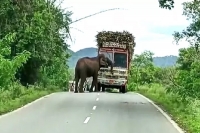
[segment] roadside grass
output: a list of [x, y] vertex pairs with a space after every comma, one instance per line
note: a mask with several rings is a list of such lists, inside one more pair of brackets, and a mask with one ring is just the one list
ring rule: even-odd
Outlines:
[[137, 92], [149, 98], [153, 101], [171, 116], [173, 120], [177, 122], [182, 129], [188, 133], [200, 133], [200, 100], [191, 99], [190, 101], [192, 101], [190, 103], [186, 103], [182, 102], [180, 97], [178, 95], [171, 93], [166, 93], [165, 88], [162, 86], [158, 84], [154, 84], [150, 85], [140, 86]]
[[34, 86], [31, 86], [27, 88], [22, 86], [16, 85], [6, 90], [0, 89], [0, 115], [7, 113], [23, 106], [39, 98], [52, 93], [61, 91], [60, 89], [53, 86], [51, 87], [46, 88], [42, 88]]

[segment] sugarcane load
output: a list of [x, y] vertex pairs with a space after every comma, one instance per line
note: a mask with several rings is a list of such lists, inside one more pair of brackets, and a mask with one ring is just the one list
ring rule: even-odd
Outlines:
[[135, 37], [130, 33], [126, 31], [121, 32], [115, 31], [117, 32], [109, 31], [101, 31], [103, 32], [99, 32], [96, 36], [97, 45], [98, 49], [98, 54], [103, 54], [113, 62], [113, 75], [111, 75], [108, 71], [109, 69], [104, 67], [100, 69], [98, 77], [98, 88], [101, 88], [103, 92], [104, 90], [105, 92], [105, 88], [116, 88], [120, 90], [120, 92], [125, 93], [126, 91], [126, 87], [128, 75], [130, 64], [134, 51], [134, 49], [136, 45], [135, 41]]

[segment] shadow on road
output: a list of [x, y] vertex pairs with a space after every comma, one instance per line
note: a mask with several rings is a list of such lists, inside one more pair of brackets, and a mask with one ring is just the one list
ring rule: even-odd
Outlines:
[[118, 89], [106, 89], [106, 91], [104, 92], [109, 93], [116, 93], [121, 94]]

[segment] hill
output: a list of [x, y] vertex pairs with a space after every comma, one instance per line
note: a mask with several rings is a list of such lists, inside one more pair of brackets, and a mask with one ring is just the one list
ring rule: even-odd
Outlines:
[[175, 65], [176, 62], [178, 57], [177, 56], [170, 55], [170, 56], [159, 57], [155, 57], [154, 56], [153, 61], [156, 66], [162, 67], [166, 67]]
[[[72, 55], [69, 59], [68, 63], [70, 68], [74, 68], [78, 59], [84, 57], [93, 57], [97, 55], [97, 48], [89, 47], [90, 48], [85, 48], [80, 50], [76, 52], [74, 52], [71, 50], [67, 51]], [[154, 56], [153, 61], [156, 66], [163, 67], [171, 66], [175, 64], [177, 59], [177, 56], [170, 55], [170, 56], [159, 57], [155, 57]]]

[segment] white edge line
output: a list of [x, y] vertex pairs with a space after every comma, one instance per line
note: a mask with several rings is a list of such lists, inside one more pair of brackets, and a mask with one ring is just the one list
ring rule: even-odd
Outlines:
[[52, 96], [52, 95], [56, 93], [52, 93], [48, 95], [46, 95], [35, 100], [29, 103], [28, 103], [25, 105], [17, 109], [2, 115], [0, 115], [0, 119], [4, 117], [8, 116], [20, 111], [21, 110], [28, 107], [29, 106], [35, 103], [40, 101], [45, 98]]
[[97, 109], [96, 108], [96, 106], [93, 106], [93, 110]]
[[90, 117], [87, 117], [84, 122], [85, 124], [89, 122], [88, 121], [90, 120]]
[[145, 99], [150, 103], [158, 110], [159, 110], [162, 115], [164, 115], [164, 116], [174, 127], [179, 133], [185, 133], [178, 125], [169, 115], [166, 114], [168, 113], [166, 113], [158, 106], [151, 100], [148, 98], [138, 93], [135, 94], [137, 94], [144, 98]]

